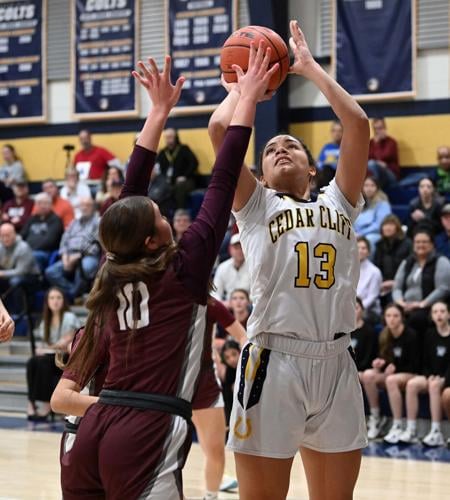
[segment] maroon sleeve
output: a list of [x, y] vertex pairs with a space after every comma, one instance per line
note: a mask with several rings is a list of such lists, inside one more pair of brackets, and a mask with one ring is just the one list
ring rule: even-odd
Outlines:
[[241, 168], [247, 149], [251, 133], [251, 128], [242, 126], [229, 126], [224, 141], [216, 159], [215, 165], [212, 172], [212, 177], [199, 212], [195, 220], [184, 234], [179, 243], [179, 250], [178, 254], [180, 262], [176, 263], [178, 276], [187, 288], [200, 303], [205, 304], [208, 295], [207, 286], [215, 259], [225, 234], [228, 224], [235, 191]]
[[212, 297], [208, 297], [208, 313], [214, 323], [218, 323], [221, 327], [225, 329], [235, 322], [235, 318], [225, 306], [219, 301]]
[[120, 199], [132, 196], [147, 196], [150, 181], [151, 173], [153, 169], [155, 161], [156, 153], [138, 145], [136, 145], [132, 153], [127, 169], [124, 185], [121, 190]]

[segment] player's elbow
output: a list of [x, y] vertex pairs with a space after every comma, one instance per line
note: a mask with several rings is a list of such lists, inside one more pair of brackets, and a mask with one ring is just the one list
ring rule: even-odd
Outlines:
[[63, 391], [61, 391], [57, 386], [53, 393], [50, 400], [50, 404], [51, 408], [54, 413], [65, 413], [64, 408], [64, 396]]

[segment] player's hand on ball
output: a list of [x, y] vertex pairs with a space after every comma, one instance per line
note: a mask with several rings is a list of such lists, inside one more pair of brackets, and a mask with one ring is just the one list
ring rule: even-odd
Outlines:
[[179, 99], [185, 78], [180, 76], [173, 86], [170, 78], [171, 64], [171, 57], [167, 55], [165, 59], [163, 72], [160, 72], [153, 57], [148, 59], [148, 66], [141, 61], [137, 62], [141, 73], [134, 71], [132, 73], [134, 77], [146, 90], [153, 104], [154, 108], [162, 110], [167, 113], [175, 106]]
[[258, 101], [263, 100], [267, 90], [271, 77], [278, 70], [279, 64], [275, 64], [269, 69], [271, 49], [267, 47], [264, 41], [260, 41], [258, 48], [256, 49], [253, 42], [251, 43], [248, 68], [246, 74], [239, 65], [233, 65], [232, 67], [236, 72], [241, 95]]
[[291, 19], [290, 24], [290, 28], [291, 36], [289, 40], [289, 44], [294, 56], [294, 61], [289, 70], [290, 73], [294, 73], [300, 75], [305, 75], [309, 69], [313, 66], [315, 62], [308, 46], [304, 35], [299, 26], [297, 21]]

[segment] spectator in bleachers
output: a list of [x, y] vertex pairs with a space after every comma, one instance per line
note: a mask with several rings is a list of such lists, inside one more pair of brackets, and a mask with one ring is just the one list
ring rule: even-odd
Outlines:
[[[80, 326], [80, 321], [70, 310], [63, 293], [58, 288], [52, 287], [47, 292], [44, 304], [42, 320], [35, 338], [40, 340], [35, 356], [29, 359], [27, 365], [28, 407], [27, 413], [29, 421], [40, 422], [49, 421], [53, 417], [50, 407], [51, 396], [57, 384], [62, 372], [55, 364], [55, 353], [69, 353], [69, 347], [76, 331]], [[39, 409], [37, 405], [38, 400], [41, 404]]]
[[370, 250], [370, 243], [365, 237], [361, 236], [357, 238], [358, 251], [360, 263], [360, 275], [357, 287], [357, 295], [361, 300], [364, 307], [366, 319], [376, 323], [381, 312], [379, 298], [382, 280], [381, 271], [369, 260]]
[[52, 202], [50, 196], [46, 193], [39, 193], [35, 199], [34, 214], [27, 221], [21, 233], [23, 239], [29, 244], [42, 271], [47, 267], [51, 253], [58, 249], [64, 229], [62, 221], [52, 210]]
[[372, 362], [377, 355], [378, 347], [378, 337], [372, 325], [364, 320], [364, 306], [360, 298], [356, 297], [356, 329], [351, 334], [351, 343], [355, 356], [355, 360], [360, 380], [362, 381], [362, 376], [364, 371], [372, 367]]
[[181, 238], [185, 231], [188, 229], [192, 222], [190, 212], [184, 209], [179, 209], [175, 211], [172, 224], [174, 233], [174, 238], [177, 243]]
[[394, 418], [393, 425], [385, 439], [388, 443], [397, 442], [401, 432], [402, 400], [400, 390], [405, 388], [407, 381], [420, 371], [417, 361], [417, 354], [419, 347], [416, 333], [405, 324], [402, 308], [395, 304], [389, 304], [384, 311], [384, 317], [385, 327], [379, 335], [379, 356], [373, 360], [371, 369], [366, 370], [363, 374], [362, 381], [370, 409], [368, 424], [368, 439], [377, 439], [381, 429], [381, 421], [378, 388], [387, 387], [390, 405]]
[[65, 177], [65, 182], [60, 191], [60, 197], [70, 202], [74, 211], [75, 218], [79, 218], [81, 214], [79, 207], [80, 200], [84, 198], [91, 198], [92, 196], [89, 186], [85, 183], [79, 180], [79, 173], [75, 168], [70, 167], [66, 170]]
[[159, 166], [160, 173], [165, 177], [167, 181], [172, 187], [176, 208], [186, 208], [189, 194], [195, 189], [195, 176], [198, 165], [198, 159], [188, 146], [180, 143], [178, 132], [172, 128], [167, 128], [164, 132], [165, 147], [159, 152], [156, 158], [156, 162]]
[[419, 181], [418, 189], [419, 191], [419, 196], [410, 201], [409, 208], [409, 212], [408, 231], [410, 235], [413, 234], [416, 228], [425, 228], [436, 234], [441, 230], [440, 217], [441, 211], [445, 201], [436, 192], [433, 180], [428, 177], [426, 177]]
[[20, 306], [21, 302], [19, 296], [18, 287], [22, 286], [33, 289], [39, 283], [40, 277], [40, 269], [35, 259], [31, 248], [16, 232], [14, 226], [10, 223], [3, 223], [0, 227], [0, 294], [11, 288], [12, 292], [5, 300], [7, 306], [11, 313], [16, 313], [20, 311]]
[[448, 203], [442, 207], [440, 221], [444, 230], [435, 237], [435, 243], [436, 251], [440, 254], [445, 256], [450, 260], [450, 203]]
[[121, 169], [117, 167], [109, 167], [102, 176], [100, 187], [96, 194], [95, 200], [99, 207], [110, 197], [115, 196], [115, 190], [113, 194], [113, 186], [123, 185], [124, 181], [124, 175]]
[[440, 194], [444, 196], [450, 196], [450, 147], [446, 146], [442, 146], [437, 149], [437, 159], [438, 163], [436, 175], [437, 175], [437, 189]]
[[381, 236], [380, 231], [382, 222], [386, 216], [391, 213], [391, 207], [385, 193], [380, 190], [378, 183], [374, 178], [369, 177], [364, 181], [363, 190], [363, 194], [365, 201], [364, 207], [360, 214], [354, 222], [354, 230], [358, 236], [364, 236], [370, 243], [372, 249], [374, 252], [376, 243], [380, 240]]
[[121, 191], [123, 186], [123, 182], [115, 180], [112, 180], [108, 192], [108, 196], [106, 200], [102, 202], [99, 208], [100, 215], [103, 215], [109, 207], [113, 204], [119, 199]]
[[416, 423], [419, 405], [419, 394], [427, 392], [429, 396], [429, 402], [432, 422], [430, 432], [424, 437], [423, 442], [427, 447], [444, 446], [444, 437], [441, 431], [442, 410], [441, 401], [441, 396], [444, 386], [446, 373], [450, 366], [450, 330], [448, 305], [441, 301], [433, 303], [431, 311], [433, 326], [427, 330], [425, 337], [425, 352], [422, 375], [418, 375], [409, 380], [406, 387], [406, 397], [407, 425], [405, 430], [400, 436], [399, 440], [403, 443], [418, 443]]
[[384, 118], [373, 118], [372, 125], [374, 135], [369, 144], [369, 156], [368, 169], [370, 174], [377, 179], [382, 189], [394, 186], [397, 182], [400, 176], [400, 170], [398, 154], [398, 149], [396, 140], [387, 135], [386, 124]]
[[319, 182], [319, 187], [327, 185], [335, 176], [340, 150], [340, 146], [343, 134], [343, 127], [339, 120], [333, 120], [331, 127], [331, 141], [323, 146], [321, 150], [317, 161], [318, 175], [320, 179]]
[[73, 221], [74, 217], [74, 211], [72, 206], [70, 202], [66, 200], [61, 197], [56, 183], [53, 179], [46, 179], [42, 184], [42, 190], [49, 195], [52, 202], [52, 209], [55, 214], [62, 220], [64, 228], [67, 228], [69, 224]]
[[245, 260], [240, 241], [240, 235], [237, 233], [231, 236], [229, 248], [230, 258], [218, 265], [213, 281], [215, 289], [212, 294], [216, 299], [224, 302], [228, 307], [228, 303], [232, 291], [239, 288], [250, 290], [250, 278], [248, 266]]
[[437, 301], [445, 299], [450, 289], [450, 264], [447, 258], [436, 254], [432, 237], [429, 231], [420, 228], [415, 234], [413, 240], [413, 254], [401, 263], [395, 276], [395, 282], [392, 294], [394, 301], [402, 307], [406, 314], [408, 324], [422, 336], [429, 324], [429, 309]]
[[401, 262], [412, 254], [412, 245], [410, 239], [406, 237], [400, 221], [396, 215], [390, 214], [384, 218], [381, 227], [381, 239], [377, 242], [373, 262], [380, 269], [383, 279], [380, 292], [382, 301], [385, 304], [392, 301], [391, 293], [393, 288], [395, 275]]
[[95, 211], [95, 207], [92, 198], [85, 198], [80, 201], [81, 218], [74, 220], [63, 234], [59, 250], [61, 259], [46, 269], [45, 274], [47, 281], [52, 285], [60, 288], [71, 301], [84, 293], [94, 278], [98, 268], [100, 256], [100, 246], [98, 242], [99, 217]]
[[236, 320], [240, 322], [242, 326], [246, 329], [248, 320], [250, 315], [252, 306], [248, 290], [244, 289], [234, 289], [231, 294], [229, 303], [232, 313]]
[[5, 144], [2, 149], [3, 159], [4, 163], [0, 166], [0, 181], [4, 183], [8, 187], [12, 186], [13, 182], [17, 181], [19, 182], [23, 182], [26, 180], [25, 171], [22, 163], [17, 155], [14, 147], [10, 144]]
[[5, 203], [2, 208], [2, 222], [9, 222], [13, 224], [17, 232], [21, 231], [27, 221], [31, 216], [34, 205], [34, 201], [29, 196], [28, 184], [24, 181], [16, 181], [11, 185], [14, 193], [14, 198], [6, 202]]
[[89, 130], [84, 129], [79, 132], [79, 140], [82, 149], [75, 154], [74, 161], [74, 165], [80, 175], [80, 179], [85, 180], [85, 179], [100, 180], [108, 167], [114, 166], [120, 168], [121, 166], [120, 161], [109, 151], [103, 147], [92, 145], [92, 137]]
[[224, 400], [226, 423], [229, 424], [233, 400], [233, 393], [237, 367], [239, 360], [241, 349], [239, 343], [234, 340], [227, 340], [222, 347], [221, 354], [221, 359], [224, 369], [219, 371], [222, 385], [222, 392]]

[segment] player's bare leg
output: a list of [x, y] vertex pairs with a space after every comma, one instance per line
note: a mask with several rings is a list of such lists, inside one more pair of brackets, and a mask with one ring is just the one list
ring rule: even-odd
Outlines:
[[292, 467], [293, 458], [283, 459], [278, 459], [235, 453], [235, 457], [237, 477], [239, 485], [239, 496], [240, 500], [285, 500], [288, 492], [291, 467]]
[[307, 479], [310, 500], [351, 500], [353, 497], [353, 492], [359, 473], [362, 455], [361, 450], [356, 450], [348, 452], [334, 453], [324, 453], [301, 447], [300, 451], [305, 472]]
[[206, 489], [210, 492], [218, 492], [222, 480], [225, 464], [225, 436], [226, 432], [225, 427], [225, 417], [223, 408], [207, 408], [209, 409], [194, 410], [192, 420], [195, 425], [200, 445], [206, 457], [205, 474]]

